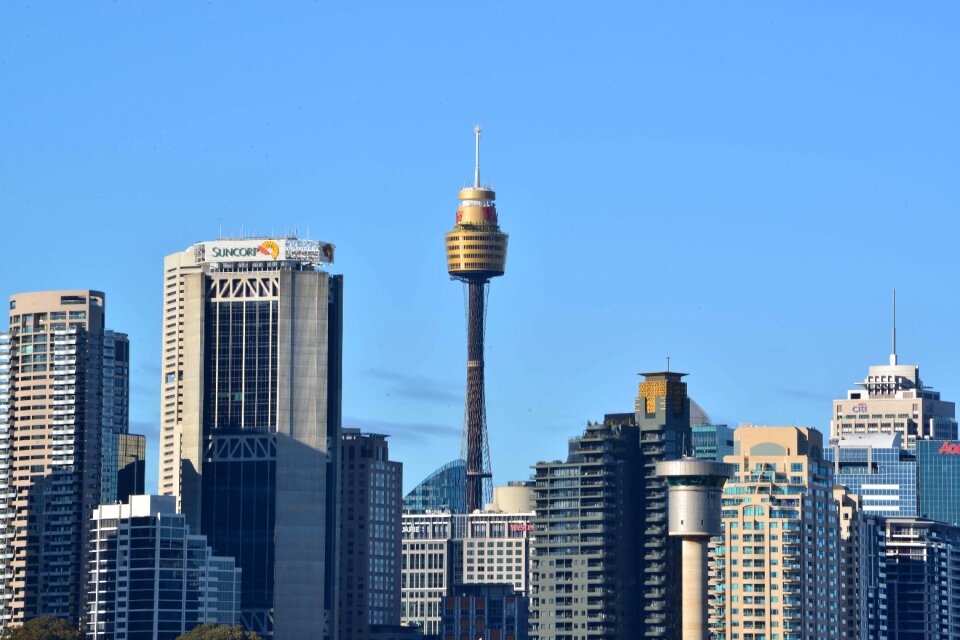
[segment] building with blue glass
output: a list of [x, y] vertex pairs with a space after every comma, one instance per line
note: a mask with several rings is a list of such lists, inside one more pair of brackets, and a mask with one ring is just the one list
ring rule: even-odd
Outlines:
[[434, 512], [466, 513], [467, 509], [465, 488], [466, 484], [466, 460], [458, 459], [444, 465], [433, 472], [403, 498], [403, 513], [418, 514]]
[[694, 457], [708, 460], [723, 461], [725, 456], [733, 455], [734, 449], [734, 439], [733, 430], [725, 425], [705, 424], [691, 424], [691, 437]]
[[960, 440], [930, 440], [917, 442], [919, 507], [919, 517], [960, 526]]
[[861, 496], [861, 510], [866, 513], [890, 517], [909, 517], [918, 515], [917, 496], [917, 458], [914, 452], [903, 447], [901, 433], [874, 434], [851, 434], [831, 442], [831, 446], [825, 450], [825, 458], [833, 467], [835, 483], [846, 487], [849, 492]]

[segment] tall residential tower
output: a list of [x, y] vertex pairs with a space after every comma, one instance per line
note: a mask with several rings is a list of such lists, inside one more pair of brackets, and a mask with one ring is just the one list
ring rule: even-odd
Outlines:
[[0, 339], [0, 558], [0, 628], [18, 625], [33, 617], [51, 615], [76, 622], [83, 616], [86, 593], [85, 559], [93, 510], [104, 498], [115, 499], [118, 494], [119, 438], [127, 436], [128, 418], [128, 357], [126, 336], [105, 330], [105, 294], [90, 289], [23, 293], [10, 297], [10, 331], [6, 341]]
[[484, 369], [485, 300], [490, 279], [504, 275], [508, 235], [500, 231], [495, 203], [495, 191], [480, 184], [479, 159], [480, 126], [475, 127], [476, 142], [476, 161], [473, 185], [460, 190], [455, 228], [446, 235], [447, 268], [451, 278], [463, 282], [468, 293], [467, 346], [467, 377], [463, 444], [464, 456], [467, 462], [466, 498], [468, 513], [481, 508], [492, 498], [492, 489], [485, 408]]
[[336, 638], [336, 577], [339, 497], [338, 451], [340, 447], [342, 279], [317, 268], [333, 261], [333, 245], [291, 237], [206, 241], [164, 258], [164, 339], [162, 349], [162, 425], [160, 490], [175, 497], [191, 528], [207, 537], [217, 556], [233, 556], [242, 570], [241, 623], [264, 637], [315, 639]]

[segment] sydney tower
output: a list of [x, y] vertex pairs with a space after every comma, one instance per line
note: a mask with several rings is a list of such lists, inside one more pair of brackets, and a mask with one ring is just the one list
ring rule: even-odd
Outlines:
[[485, 303], [490, 278], [504, 275], [508, 235], [500, 231], [495, 203], [495, 191], [480, 184], [479, 156], [480, 126], [475, 129], [476, 143], [476, 159], [473, 185], [460, 189], [456, 223], [452, 231], [446, 234], [446, 248], [448, 272], [452, 279], [462, 281], [467, 291], [467, 369], [465, 411], [462, 449], [467, 464], [466, 499], [468, 513], [481, 508], [492, 499], [491, 473], [485, 409], [484, 366]]

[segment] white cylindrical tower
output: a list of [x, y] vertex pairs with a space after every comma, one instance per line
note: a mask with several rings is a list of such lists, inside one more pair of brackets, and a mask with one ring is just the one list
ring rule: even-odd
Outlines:
[[721, 534], [721, 499], [724, 482], [734, 473], [732, 465], [714, 461], [691, 458], [656, 463], [656, 475], [666, 478], [668, 486], [668, 535], [682, 537], [682, 590], [681, 597], [682, 607], [681, 634], [682, 640], [707, 640], [709, 636], [707, 613], [707, 563], [709, 538]]

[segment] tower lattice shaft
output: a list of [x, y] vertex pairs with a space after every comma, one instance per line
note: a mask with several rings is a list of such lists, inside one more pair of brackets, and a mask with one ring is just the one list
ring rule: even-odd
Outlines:
[[467, 481], [466, 492], [468, 512], [483, 508], [490, 489], [485, 486], [491, 476], [485, 408], [484, 373], [485, 296], [488, 280], [469, 280], [466, 285], [468, 290], [467, 337], [467, 371], [464, 430], [463, 437], [463, 454], [467, 462]]

